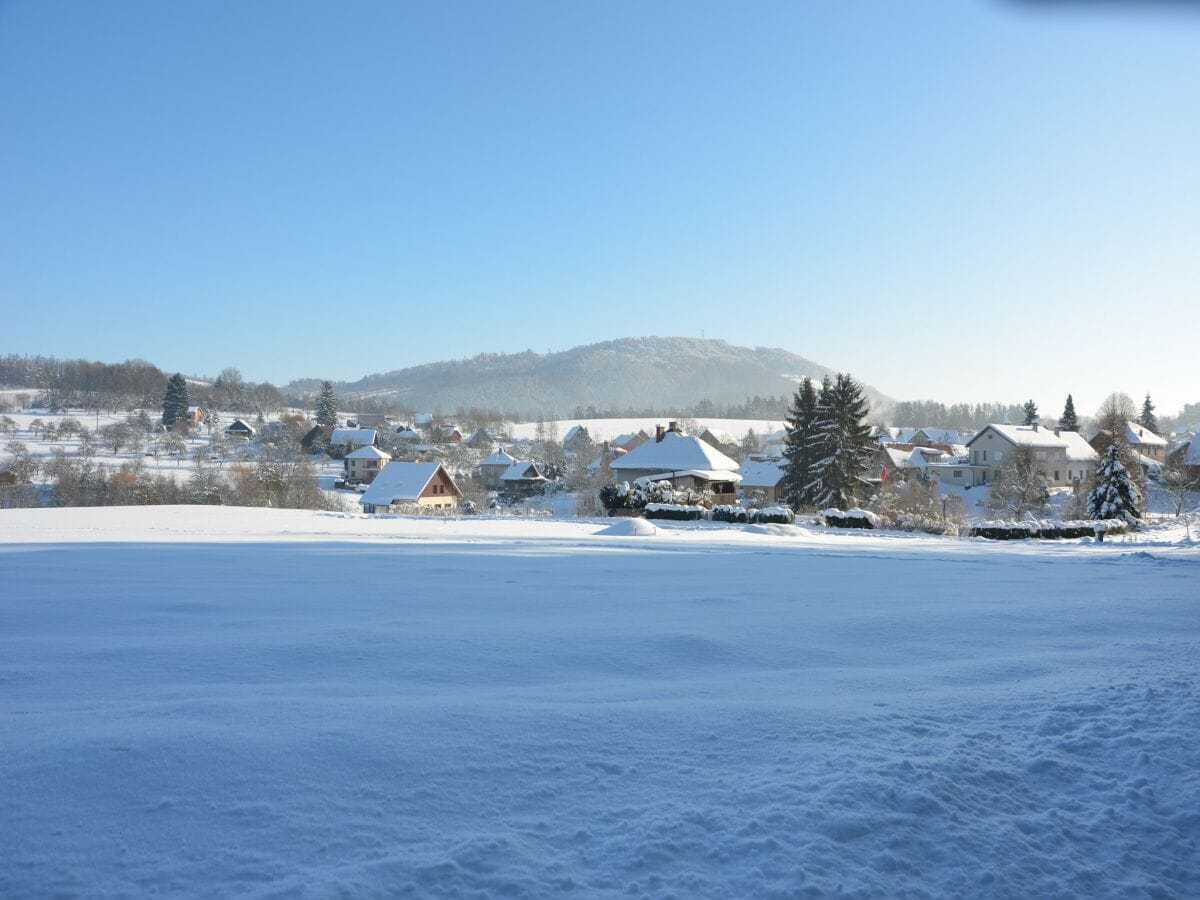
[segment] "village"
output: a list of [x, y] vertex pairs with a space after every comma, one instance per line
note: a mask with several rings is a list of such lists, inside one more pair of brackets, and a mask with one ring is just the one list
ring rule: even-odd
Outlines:
[[[1195, 428], [1160, 436], [1123, 403], [1087, 434], [1074, 421], [1042, 425], [1033, 408], [1021, 424], [992, 423], [973, 432], [919, 425], [866, 426], [854, 491], [837, 502], [818, 505], [797, 500], [795, 485], [789, 485], [789, 429], [785, 421], [673, 418], [559, 420], [462, 426], [452, 418], [423, 412], [407, 416], [339, 411], [331, 390], [316, 402], [316, 410], [284, 409], [274, 418], [217, 411], [173, 397], [169, 385], [164, 411], [141, 409], [125, 413], [62, 409], [50, 413], [38, 395], [10, 390], [0, 422], [6, 444], [0, 460], [0, 494], [4, 505], [89, 505], [79, 464], [99, 475], [114, 473], [102, 502], [167, 502], [305, 506], [378, 515], [530, 515], [566, 518], [608, 516], [695, 520], [795, 522], [797, 513], [826, 524], [960, 534], [986, 521], [1088, 520], [1087, 498], [1105, 450], [1118, 444], [1140, 497], [1139, 520], [1191, 512], [1200, 498], [1200, 451]], [[122, 500], [110, 488], [141, 484]]]

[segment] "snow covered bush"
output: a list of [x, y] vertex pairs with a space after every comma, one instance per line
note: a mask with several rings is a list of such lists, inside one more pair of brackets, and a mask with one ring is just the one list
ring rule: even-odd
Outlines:
[[713, 507], [711, 511], [711, 517], [712, 521], [719, 522], [736, 523], [745, 524], [750, 522], [750, 512], [742, 507], [734, 505], [719, 505]]
[[795, 524], [795, 513], [787, 506], [775, 506], [751, 511], [750, 521], [755, 524]]
[[882, 522], [878, 516], [870, 511], [855, 507], [845, 511], [834, 508], [823, 509], [821, 514], [826, 525], [832, 527], [867, 529], [877, 529], [882, 527]]
[[641, 509], [650, 504], [660, 504], [694, 506], [702, 506], [707, 510], [712, 504], [713, 495], [711, 491], [679, 490], [673, 488], [668, 480], [635, 483], [623, 482], [606, 485], [599, 490], [600, 499], [606, 509]]
[[708, 510], [702, 506], [665, 503], [648, 503], [645, 508], [645, 518], [650, 519], [683, 520], [700, 520], [706, 518]]
[[940, 494], [938, 481], [934, 479], [914, 478], [908, 480], [886, 482], [871, 499], [869, 509], [880, 517], [883, 527], [906, 531], [918, 531], [931, 534], [958, 534], [967, 517], [962, 497], [957, 494], [949, 494], [943, 498]]
[[1044, 539], [1074, 539], [1095, 537], [1102, 539], [1105, 534], [1122, 534], [1128, 529], [1124, 522], [1110, 520], [1090, 521], [1085, 520], [1055, 521], [1030, 519], [1022, 521], [989, 521], [976, 524], [969, 529], [968, 536], [999, 540]]

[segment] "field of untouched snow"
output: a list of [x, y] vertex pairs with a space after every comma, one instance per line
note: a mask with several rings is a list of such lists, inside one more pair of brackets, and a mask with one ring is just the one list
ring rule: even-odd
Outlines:
[[774, 528], [659, 527], [612, 521], [366, 519], [287, 510], [145, 508], [0, 511], [0, 895], [397, 896], [1195, 896], [1200, 894], [1200, 550], [1176, 530], [1109, 544], [1016, 544]]

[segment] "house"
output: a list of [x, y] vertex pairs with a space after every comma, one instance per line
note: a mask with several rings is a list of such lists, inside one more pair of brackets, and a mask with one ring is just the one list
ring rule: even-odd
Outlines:
[[615, 460], [625, 455], [627, 451], [620, 447], [613, 445], [609, 442], [603, 442], [601, 446], [601, 453], [586, 467], [586, 471], [589, 476], [594, 476], [606, 464], [610, 465]]
[[768, 457], [783, 458], [784, 450], [786, 443], [787, 433], [786, 429], [778, 429], [766, 437], [757, 455]]
[[518, 460], [503, 450], [497, 450], [481, 461], [478, 467], [481, 485], [487, 490], [500, 490], [503, 486], [502, 480], [505, 473]]
[[336, 428], [332, 431], [329, 441], [330, 449], [339, 449], [346, 454], [364, 446], [375, 446], [377, 442], [377, 431], [372, 428]]
[[1192, 440], [1188, 442], [1186, 451], [1183, 458], [1183, 462], [1187, 469], [1188, 476], [1194, 478], [1200, 478], [1200, 442], [1193, 438]]
[[332, 426], [316, 424], [303, 437], [300, 442], [302, 449], [311, 452], [322, 447], [327, 446], [333, 430]]
[[581, 425], [574, 425], [568, 430], [561, 443], [564, 450], [569, 452], [574, 453], [584, 450], [592, 444], [592, 441], [587, 428]]
[[738, 443], [733, 436], [726, 433], [719, 433], [715, 432], [707, 426], [699, 436], [702, 440], [719, 450], [736, 447]]
[[239, 418], [235, 418], [224, 430], [226, 437], [234, 439], [248, 440], [254, 437], [255, 433], [255, 429]]
[[[995, 478], [995, 472], [1019, 449], [1028, 449], [1033, 453], [1035, 466], [1044, 475], [1051, 486], [1064, 486], [1077, 479], [1085, 477], [1095, 466], [1097, 455], [1078, 434], [1044, 428], [1037, 424], [1022, 426], [1003, 424], [989, 424], [978, 432], [967, 444], [969, 460], [966, 464], [956, 464], [939, 470], [943, 481], [967, 486], [991, 483]], [[956, 471], [961, 475], [947, 477], [946, 473]]]
[[427, 431], [432, 429], [433, 425], [433, 415], [430, 413], [417, 413], [414, 417], [413, 427], [417, 429], [422, 429]]
[[204, 411], [200, 406], [196, 405], [187, 407], [187, 412], [182, 418], [190, 424], [195, 425], [199, 425], [203, 423], [204, 417]]
[[445, 443], [459, 443], [463, 440], [463, 436], [459, 428], [454, 425], [449, 425], [441, 428], [439, 432], [440, 440]]
[[392, 462], [381, 469], [360, 499], [364, 513], [384, 513], [400, 511], [401, 508], [414, 506], [421, 510], [454, 510], [464, 494], [441, 462], [422, 463]]
[[924, 446], [929, 446], [938, 444], [963, 445], [966, 441], [959, 431], [952, 429], [944, 429], [928, 427], [924, 427], [915, 430], [904, 442]]
[[770, 505], [785, 502], [783, 481], [786, 471], [786, 465], [780, 457], [752, 456], [742, 462], [738, 472], [741, 478], [739, 487], [742, 494], [752, 491], [762, 492], [764, 496], [764, 505]]
[[[1144, 458], [1143, 466], [1166, 463], [1168, 441], [1136, 422], [1127, 422], [1124, 427], [1123, 434], [1125, 442], [1133, 452]], [[1111, 435], [1105, 430], [1101, 429], [1091, 438], [1090, 443], [1098, 454], [1103, 454], [1111, 442]]]
[[364, 446], [345, 456], [344, 461], [346, 481], [353, 484], [368, 484], [372, 482], [392, 458], [387, 452], [373, 446]]
[[732, 503], [735, 499], [735, 488], [741, 477], [738, 473], [739, 464], [700, 438], [681, 433], [677, 422], [671, 421], [667, 429], [657, 425], [655, 439], [643, 444], [610, 463], [610, 469], [615, 479], [624, 480], [669, 480], [676, 489], [712, 490], [718, 503]]
[[397, 440], [409, 442], [419, 442], [424, 439], [422, 435], [412, 427], [406, 426], [397, 428], [396, 435]]
[[949, 456], [947, 452], [939, 448], [917, 446], [912, 444], [889, 443], [880, 446], [876, 453], [867, 477], [870, 481], [889, 482], [897, 479], [905, 480], [911, 477], [934, 477], [940, 473], [930, 468], [945, 462]]
[[478, 450], [490, 449], [494, 445], [495, 440], [492, 434], [486, 428], [476, 428], [463, 442], [469, 449]]
[[518, 497], [528, 497], [538, 492], [550, 480], [541, 473], [536, 464], [530, 461], [515, 460], [501, 476], [502, 491], [506, 494]]
[[389, 424], [387, 415], [381, 414], [360, 413], [355, 417], [357, 426], [361, 428], [367, 427], [376, 428], [384, 428]]
[[643, 430], [639, 430], [638, 432], [621, 434], [609, 441], [610, 446], [621, 449], [628, 452], [649, 441], [649, 435]]

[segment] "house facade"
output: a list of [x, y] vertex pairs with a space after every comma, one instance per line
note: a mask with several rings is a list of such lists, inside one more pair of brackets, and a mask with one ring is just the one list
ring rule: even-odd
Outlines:
[[1098, 458], [1095, 451], [1075, 432], [1061, 432], [1036, 425], [1022, 426], [990, 424], [979, 431], [967, 445], [969, 460], [968, 465], [954, 465], [939, 470], [942, 474], [948, 470], [961, 470], [960, 479], [941, 477], [945, 482], [968, 484], [989, 484], [994, 482], [997, 470], [1010, 461], [1019, 449], [1029, 449], [1032, 453], [1035, 466], [1051, 486], [1065, 486], [1076, 480], [1084, 478], [1092, 471]]
[[773, 505], [785, 502], [784, 479], [786, 468], [784, 461], [779, 457], [753, 456], [743, 461], [738, 471], [741, 479], [737, 490], [743, 497], [754, 491], [762, 493], [765, 505]]

